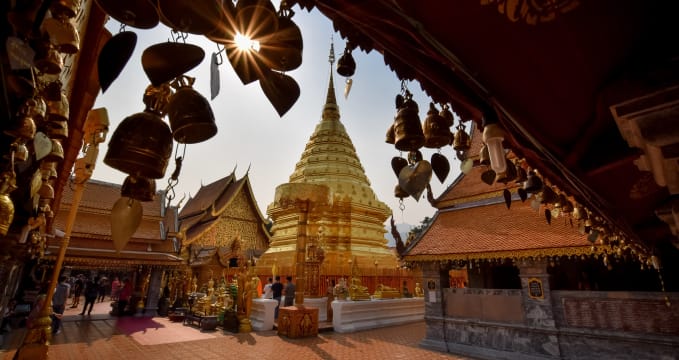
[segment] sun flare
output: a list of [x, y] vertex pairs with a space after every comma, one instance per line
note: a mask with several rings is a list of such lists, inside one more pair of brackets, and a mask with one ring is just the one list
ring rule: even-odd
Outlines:
[[242, 51], [251, 51], [249, 50], [259, 51], [260, 47], [259, 41], [253, 40], [246, 36], [240, 33], [236, 33], [234, 40], [238, 49]]

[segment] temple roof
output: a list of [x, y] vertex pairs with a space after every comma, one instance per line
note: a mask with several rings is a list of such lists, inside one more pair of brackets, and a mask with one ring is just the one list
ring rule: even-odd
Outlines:
[[517, 200], [513, 201], [511, 210], [507, 210], [504, 200], [496, 198], [437, 212], [430, 227], [406, 249], [405, 261], [458, 260], [534, 256], [547, 256], [591, 254], [591, 245], [585, 235], [581, 235], [576, 227], [566, 218], [552, 219], [551, 225], [546, 222], [544, 215], [533, 210], [529, 204], [530, 200], [523, 203]]

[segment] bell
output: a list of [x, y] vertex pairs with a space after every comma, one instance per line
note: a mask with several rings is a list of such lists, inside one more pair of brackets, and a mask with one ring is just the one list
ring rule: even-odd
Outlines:
[[443, 183], [448, 174], [450, 170], [450, 165], [446, 157], [439, 153], [434, 153], [431, 157], [431, 162], [432, 168], [434, 173], [441, 183]]
[[9, 194], [17, 188], [16, 183], [16, 177], [13, 171], [5, 171], [0, 177], [2, 181], [0, 184], [0, 235], [5, 236], [7, 233], [14, 219], [14, 206], [13, 202], [9, 196]]
[[36, 50], [36, 55], [34, 59], [34, 64], [37, 69], [42, 73], [54, 75], [57, 75], [61, 73], [64, 65], [62, 56], [57, 49], [51, 46], [44, 46]]
[[36, 125], [34, 121], [31, 117], [25, 116], [20, 116], [16, 124], [10, 129], [4, 131], [4, 133], [15, 138], [23, 140], [29, 140], [34, 138], [36, 133]]
[[45, 124], [47, 135], [51, 138], [61, 140], [67, 139], [69, 135], [68, 130], [68, 122], [64, 121], [54, 120], [55, 121], [50, 121]]
[[394, 123], [392, 123], [389, 127], [386, 133], [385, 142], [389, 144], [395, 144], [395, 138]]
[[[439, 113], [440, 116], [444, 118], [445, 122], [446, 127], [450, 127], [454, 125], [454, 116], [449, 107], [447, 104], [442, 105], [442, 109]], [[460, 126], [464, 127], [460, 121]]]
[[497, 173], [496, 176], [495, 181], [498, 182], [506, 184], [511, 181], [515, 180], [517, 175], [516, 167], [513, 162], [509, 161], [507, 161], [506, 170], [503, 172]]
[[541, 198], [541, 203], [543, 204], [547, 204], [554, 203], [558, 198], [557, 194], [554, 191], [551, 187], [552, 186], [543, 186]]
[[160, 21], [172, 29], [176, 31], [201, 35], [205, 35], [214, 31], [219, 25], [222, 20], [222, 12], [221, 1], [211, 0], [194, 0], [190, 2], [185, 1], [167, 0], [158, 0], [157, 4], [160, 15]]
[[424, 145], [425, 139], [418, 113], [418, 107], [415, 101], [412, 100], [412, 96], [408, 92], [404, 101], [399, 108], [394, 122], [395, 144], [396, 149], [403, 151], [413, 151], [418, 149]]
[[27, 146], [23, 143], [15, 143], [14, 150], [13, 148], [14, 154], [14, 160], [17, 161], [25, 161], [27, 160], [29, 156], [29, 152]]
[[118, 77], [129, 60], [133, 52], [137, 42], [137, 36], [134, 32], [128, 31], [121, 31], [109, 39], [100, 51], [97, 60], [97, 66], [99, 82], [102, 92], [105, 92], [116, 78]]
[[64, 92], [61, 92], [60, 100], [54, 101], [47, 101], [47, 121], [68, 121], [70, 116], [69, 107], [69, 102], [67, 97]]
[[572, 202], [568, 200], [568, 199], [565, 195], [561, 194], [560, 197], [561, 207], [561, 211], [564, 213], [568, 214], [572, 214], [574, 210], [574, 208]]
[[263, 92], [281, 117], [291, 108], [298, 99], [300, 94], [300, 88], [296, 81], [291, 77], [283, 73], [271, 70], [265, 70], [266, 75], [261, 78], [259, 82]]
[[486, 144], [483, 144], [480, 150], [479, 155], [479, 160], [480, 164], [486, 166], [490, 165], [490, 158], [488, 148]]
[[129, 175], [125, 179], [121, 188], [121, 196], [138, 200], [144, 202], [152, 201], [155, 199], [156, 191], [156, 184], [155, 180], [147, 178]]
[[41, 174], [43, 181], [46, 181], [56, 179], [57, 177], [56, 163], [52, 162], [42, 161], [40, 167]]
[[44, 100], [41, 96], [35, 96], [30, 98], [24, 102], [19, 111], [21, 115], [32, 118], [36, 123], [42, 123], [45, 119], [46, 112], [47, 110], [47, 106]]
[[42, 28], [49, 35], [50, 41], [52, 44], [59, 52], [67, 54], [74, 54], [78, 52], [80, 48], [80, 38], [77, 30], [73, 23], [67, 19], [60, 20], [55, 18], [48, 18], [43, 21]]
[[302, 63], [302, 59], [303, 41], [301, 32], [298, 26], [292, 21], [290, 17], [278, 17], [278, 30], [271, 36], [260, 41], [260, 47], [259, 54], [263, 59], [265, 64], [271, 69], [281, 71], [290, 71], [299, 67]]
[[39, 198], [48, 199], [54, 199], [55, 194], [54, 193], [54, 188], [49, 183], [45, 182], [43, 182], [37, 194], [41, 197]]
[[169, 127], [158, 114], [149, 111], [145, 111], [126, 117], [118, 126], [111, 137], [106, 155], [104, 159], [104, 163], [127, 174], [155, 179], [163, 177], [171, 155], [173, 146], [172, 133]]
[[582, 220], [587, 219], [587, 215], [586, 211], [582, 205], [578, 204], [574, 207], [572, 214], [572, 217], [576, 220]]
[[193, 78], [183, 77], [176, 82], [178, 87], [176, 92], [171, 97], [166, 109], [173, 137], [178, 143], [187, 144], [192, 144], [202, 142], [207, 140], [214, 136], [217, 132], [214, 115], [207, 99], [192, 88]]
[[274, 34], [277, 30], [279, 25], [275, 7], [269, 0], [239, 0], [236, 5], [236, 13], [235, 20], [236, 30], [241, 34], [249, 39], [258, 41], [261, 39]]
[[356, 67], [355, 61], [352, 55], [352, 51], [348, 43], [343, 54], [339, 59], [337, 63], [337, 67], [336, 69], [337, 73], [345, 77], [350, 77], [354, 75]]
[[221, 15], [216, 28], [212, 31], [204, 35], [209, 39], [220, 44], [224, 44], [229, 42], [233, 42], [234, 36], [236, 32], [234, 21], [235, 21], [235, 15], [236, 11], [235, 6], [232, 0], [218, 0], [217, 3], [222, 6], [219, 11]]
[[64, 159], [64, 151], [62, 145], [59, 141], [55, 139], [51, 139], [52, 147], [52, 148], [49, 154], [43, 158], [45, 162], [46, 161], [51, 162], [56, 161], [60, 161]]
[[410, 195], [404, 190], [403, 190], [399, 184], [396, 184], [394, 191], [394, 196], [400, 199], [402, 199], [407, 197]]
[[62, 83], [60, 80], [47, 82], [43, 85], [40, 93], [44, 98], [45, 102], [50, 101], [60, 101], [62, 94]]
[[147, 0], [94, 0], [100, 6], [103, 11], [116, 20], [123, 24], [142, 29], [150, 29], [159, 24], [159, 16], [155, 5], [155, 1]]
[[439, 115], [439, 111], [436, 108], [433, 102], [431, 102], [430, 107], [422, 127], [425, 139], [424, 146], [428, 148], [439, 148], [449, 144], [451, 142], [452, 134], [449, 128], [445, 126], [445, 119]]
[[527, 174], [527, 178], [525, 182], [523, 187], [526, 192], [535, 194], [541, 191], [543, 187], [543, 183], [541, 179], [535, 174], [533, 170], [529, 170]]
[[143, 209], [139, 201], [126, 197], [122, 197], [116, 201], [111, 210], [111, 236], [114, 248], [118, 254], [123, 249], [131, 237], [137, 230], [141, 222], [143, 215]]
[[205, 51], [200, 47], [192, 44], [173, 42], [166, 42], [153, 45], [145, 49], [142, 54], [142, 66], [144, 71], [151, 82], [153, 86], [159, 86], [163, 83], [167, 82], [180, 76], [199, 65], [205, 57]]
[[58, 18], [63, 18], [61, 17], [70, 18], [74, 18], [79, 12], [81, 8], [81, 0], [58, 0], [56, 1], [52, 1], [50, 8], [50, 11], [53, 17]]
[[466, 151], [470, 149], [471, 143], [471, 137], [466, 133], [464, 125], [460, 122], [456, 128], [454, 136], [452, 145], [454, 150], [459, 151]]
[[527, 179], [527, 173], [525, 169], [517, 163], [516, 164], [515, 163], [517, 175], [515, 181], [517, 183], [522, 183], [526, 181]]

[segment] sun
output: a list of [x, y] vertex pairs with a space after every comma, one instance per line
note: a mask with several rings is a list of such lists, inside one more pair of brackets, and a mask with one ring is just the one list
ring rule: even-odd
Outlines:
[[259, 41], [253, 40], [246, 36], [240, 33], [236, 33], [234, 40], [236, 45], [239, 50], [244, 51], [259, 51], [260, 47]]

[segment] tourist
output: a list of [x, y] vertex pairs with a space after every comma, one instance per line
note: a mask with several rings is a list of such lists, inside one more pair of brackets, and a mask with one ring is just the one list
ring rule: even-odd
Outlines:
[[[86, 284], [84, 293], [85, 297], [85, 301], [82, 312], [79, 314], [84, 316], [87, 309], [87, 316], [90, 315], [94, 304], [99, 294], [99, 278], [96, 276], [94, 280], [89, 280]], [[89, 311], [87, 308], [89, 304]]]
[[130, 300], [133, 291], [131, 282], [127, 277], [123, 281], [123, 286], [119, 293], [117, 305], [118, 305], [118, 316], [125, 316], [125, 310]]
[[107, 281], [108, 280], [106, 277], [102, 277], [99, 281], [98, 286], [98, 296], [97, 301], [99, 302], [103, 302], [105, 297], [107, 286], [108, 286]]
[[78, 274], [80, 275], [77, 275], [76, 279], [73, 283], [73, 298], [71, 308], [76, 308], [78, 307], [84, 284], [84, 282], [82, 278], [82, 274]]
[[56, 286], [55, 291], [53, 295], [52, 302], [52, 308], [53, 312], [52, 317], [52, 334], [55, 335], [61, 333], [61, 320], [63, 316], [64, 311], [66, 302], [69, 297], [70, 290], [70, 286], [67, 281], [69, 279], [65, 276], [60, 276], [60, 283]]
[[292, 277], [290, 276], [286, 276], [287, 283], [285, 287], [285, 295], [284, 306], [291, 306], [294, 304], [296, 287], [292, 281]]
[[272, 290], [273, 280], [270, 276], [268, 279], [268, 283], [264, 286], [263, 291], [263, 295], [261, 296], [265, 299], [273, 299], [273, 292]]
[[120, 289], [120, 285], [121, 285], [118, 277], [116, 276], [112, 282], [111, 283], [111, 300], [114, 301], [118, 300], [118, 294]]
[[272, 293], [273, 299], [277, 301], [277, 305], [275, 309], [275, 319], [277, 319], [282, 295], [283, 287], [283, 286], [280, 281], [280, 276], [276, 276], [275, 281], [272, 285]]

